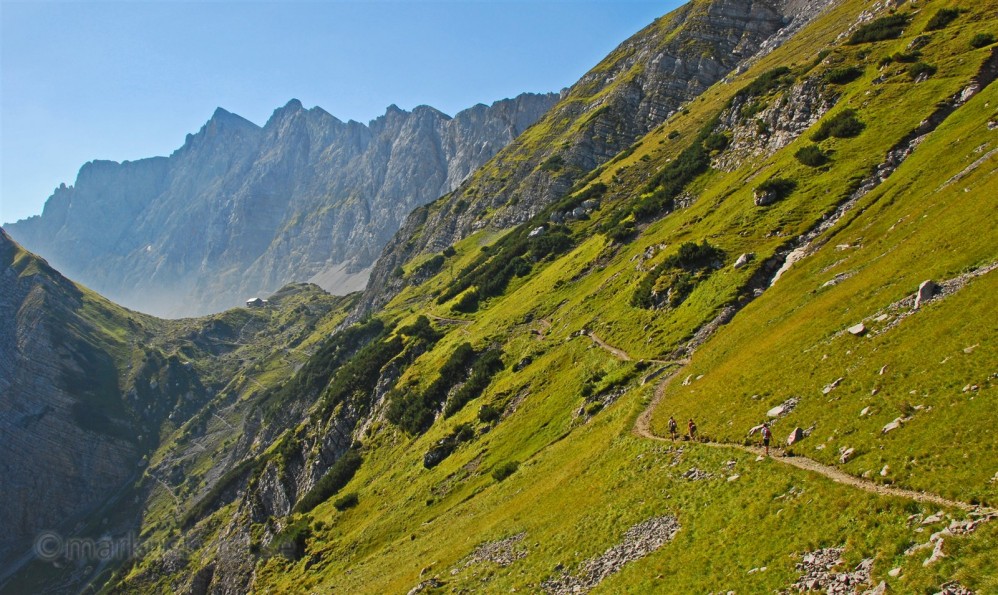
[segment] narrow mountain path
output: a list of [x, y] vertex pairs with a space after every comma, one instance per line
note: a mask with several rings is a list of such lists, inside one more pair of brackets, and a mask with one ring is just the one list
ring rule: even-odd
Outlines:
[[456, 319], [443, 317], [436, 315], [427, 313], [426, 316], [431, 319], [444, 324], [458, 324], [465, 325], [470, 324], [474, 321], [468, 320]]
[[633, 357], [624, 350], [609, 344], [604, 341], [594, 333], [584, 328], [581, 333], [589, 338], [596, 344], [605, 350], [609, 352], [622, 361], [642, 361], [666, 365], [676, 364], [679, 361], [688, 362], [688, 360], [671, 360], [649, 359], [637, 358]]
[[[860, 490], [885, 496], [892, 496], [964, 510], [990, 510], [969, 503], [948, 499], [938, 495], [925, 492], [883, 485], [849, 474], [836, 467], [824, 464], [803, 456], [787, 456], [777, 449], [771, 447], [771, 460], [821, 475], [834, 481]], [[654, 433], [651, 427], [651, 419], [654, 411], [664, 398], [666, 388], [691, 360], [685, 359], [676, 361], [655, 360], [667, 365], [676, 365], [676, 369], [662, 379], [655, 388], [653, 399], [637, 418], [632, 431], [636, 436], [661, 442], [671, 442], [670, 438], [663, 437]], [[765, 456], [764, 448], [729, 442], [706, 441], [697, 443], [714, 448], [734, 449], [758, 456]], [[607, 344], [588, 331], [583, 331], [591, 340], [609, 353], [624, 361], [635, 361], [633, 357], [624, 350]]]

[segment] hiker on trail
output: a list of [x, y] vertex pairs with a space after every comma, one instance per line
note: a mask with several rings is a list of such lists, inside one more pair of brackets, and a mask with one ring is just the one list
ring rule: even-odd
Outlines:
[[761, 429], [761, 433], [763, 442], [765, 448], [765, 452], [766, 456], [769, 456], [769, 446], [771, 439], [772, 435], [768, 423], [764, 423]]
[[672, 441], [675, 441], [677, 436], [677, 423], [672, 415], [670, 417], [668, 422], [668, 426]]
[[696, 441], [696, 437], [697, 427], [692, 418], [690, 418], [688, 422], [688, 433], [690, 441]]

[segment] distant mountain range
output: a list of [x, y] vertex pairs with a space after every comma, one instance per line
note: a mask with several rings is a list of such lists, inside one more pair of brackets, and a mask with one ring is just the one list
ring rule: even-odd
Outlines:
[[5, 226], [10, 235], [69, 276], [129, 307], [166, 317], [206, 314], [237, 305], [250, 296], [269, 294], [289, 282], [311, 281], [336, 294], [363, 289], [375, 259], [411, 210], [450, 191], [538, 119], [558, 100], [558, 94], [524, 94], [486, 106], [479, 104], [452, 117], [424, 105], [409, 112], [392, 105], [385, 114], [366, 125], [353, 121], [343, 122], [318, 107], [306, 110], [297, 99], [276, 110], [263, 127], [219, 108], [197, 134], [188, 135], [183, 146], [168, 157], [154, 157], [131, 162], [90, 161], [81, 168], [74, 186], [61, 185], [48, 200], [42, 214]]

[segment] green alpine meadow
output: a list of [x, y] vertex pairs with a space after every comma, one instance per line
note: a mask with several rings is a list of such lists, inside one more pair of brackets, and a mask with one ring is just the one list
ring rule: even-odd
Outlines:
[[[409, 213], [380, 253], [365, 290], [336, 297], [309, 283], [287, 284], [263, 305], [167, 321], [128, 310], [73, 282], [0, 231], [0, 465], [4, 478], [2, 593], [755, 593], [998, 594], [998, 84], [998, 1], [692, 0], [620, 44], [533, 123], [453, 190]], [[53, 530], [51, 548], [37, 536]]]

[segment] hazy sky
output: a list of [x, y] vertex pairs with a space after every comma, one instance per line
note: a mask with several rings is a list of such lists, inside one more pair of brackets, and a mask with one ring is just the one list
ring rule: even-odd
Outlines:
[[319, 106], [343, 120], [371, 121], [393, 103], [407, 110], [424, 103], [450, 114], [478, 103], [488, 103], [524, 92], [556, 91], [573, 83], [623, 40], [681, 3], [677, 0], [421, 1], [306, 1], [226, 2], [158, 1], [106, 2], [0, 1], [0, 222], [9, 222], [40, 213], [45, 200], [59, 183], [73, 184], [79, 167], [91, 159], [131, 160], [170, 153], [182, 145], [186, 134], [196, 132], [219, 106], [262, 125], [274, 110], [296, 97], [308, 107]]

